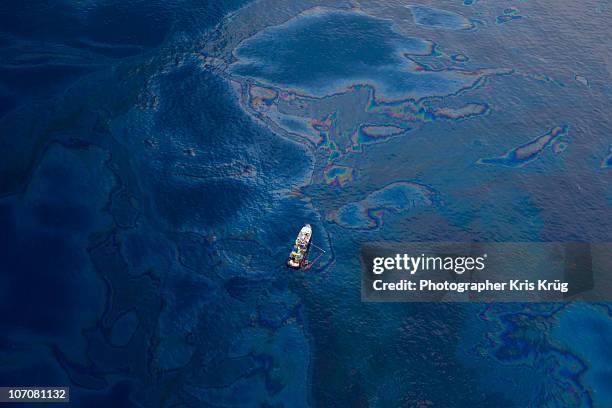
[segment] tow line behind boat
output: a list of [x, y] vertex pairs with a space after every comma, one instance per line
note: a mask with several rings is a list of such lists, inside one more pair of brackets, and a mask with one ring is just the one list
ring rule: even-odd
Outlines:
[[[308, 269], [312, 267], [325, 252], [325, 251], [312, 243], [312, 228], [310, 224], [305, 224], [299, 232], [292, 250], [287, 261], [287, 266], [294, 269], [302, 269], [300, 268]], [[307, 258], [311, 246], [320, 251], [320, 253], [313, 261], [309, 261]]]

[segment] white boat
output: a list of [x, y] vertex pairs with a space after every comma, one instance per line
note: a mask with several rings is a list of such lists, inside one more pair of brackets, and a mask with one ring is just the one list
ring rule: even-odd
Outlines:
[[312, 234], [312, 228], [310, 224], [305, 224], [301, 229], [297, 237], [293, 248], [290, 254], [288, 259], [287, 264], [290, 268], [298, 269], [307, 265], [308, 263], [307, 256], [310, 246]]

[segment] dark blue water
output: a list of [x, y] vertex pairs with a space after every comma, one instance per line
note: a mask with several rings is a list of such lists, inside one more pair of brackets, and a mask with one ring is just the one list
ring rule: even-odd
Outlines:
[[[8, 2], [0, 6], [0, 385], [70, 386], [72, 407], [303, 407], [428, 407], [612, 406], [609, 304], [374, 304], [360, 301], [359, 244], [372, 241], [610, 241], [612, 189], [610, 182], [610, 88], [606, 84], [610, 11], [599, 4], [586, 3], [561, 13], [553, 3], [495, 5], [477, 1], [407, 6], [393, 1], [379, 7], [357, 9], [341, 1], [331, 10], [294, 2], [280, 8], [264, 2]], [[328, 252], [308, 271], [289, 271], [284, 265], [292, 239], [305, 221], [314, 225], [314, 241]]]
[[240, 62], [231, 69], [237, 75], [253, 77], [287, 88], [296, 88], [306, 93], [320, 95], [331, 94], [348, 85], [363, 82], [378, 83], [383, 96], [412, 95], [434, 95], [452, 88], [451, 94], [474, 81], [470, 79], [436, 74], [418, 75], [405, 56], [428, 54], [433, 44], [422, 39], [399, 34], [392, 30], [391, 22], [356, 13], [344, 12], [328, 12], [308, 15], [280, 26], [263, 31], [241, 44], [235, 52]]

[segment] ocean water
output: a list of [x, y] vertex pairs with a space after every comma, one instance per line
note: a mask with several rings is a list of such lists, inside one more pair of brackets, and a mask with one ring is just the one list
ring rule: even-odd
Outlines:
[[[513, 242], [561, 241], [610, 242], [612, 237], [610, 37], [611, 10], [605, 1], [436, 1], [430, 2], [346, 1], [92, 2], [4, 2], [0, 13], [0, 385], [71, 386], [71, 405], [78, 407], [353, 407], [607, 407], [612, 405], [609, 339], [612, 325], [610, 304], [381, 304], [361, 302], [359, 247], [366, 242], [462, 241]], [[313, 224], [315, 243], [326, 251], [313, 268], [295, 272], [283, 266], [297, 231], [306, 222]]]

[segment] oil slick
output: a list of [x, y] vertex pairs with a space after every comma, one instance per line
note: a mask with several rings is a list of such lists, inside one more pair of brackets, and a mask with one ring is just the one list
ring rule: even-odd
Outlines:
[[385, 212], [406, 215], [430, 207], [438, 205], [440, 201], [437, 192], [426, 186], [411, 182], [395, 182], [371, 193], [364, 200], [346, 204], [328, 216], [329, 220], [344, 228], [351, 229], [375, 229], [383, 226]]
[[537, 159], [540, 155], [547, 147], [552, 146], [555, 153], [561, 153], [567, 146], [567, 137], [569, 125], [562, 125], [554, 128], [546, 133], [531, 141], [507, 152], [505, 155], [496, 157], [479, 159], [477, 163], [480, 164], [510, 167], [522, 167], [531, 162]]

